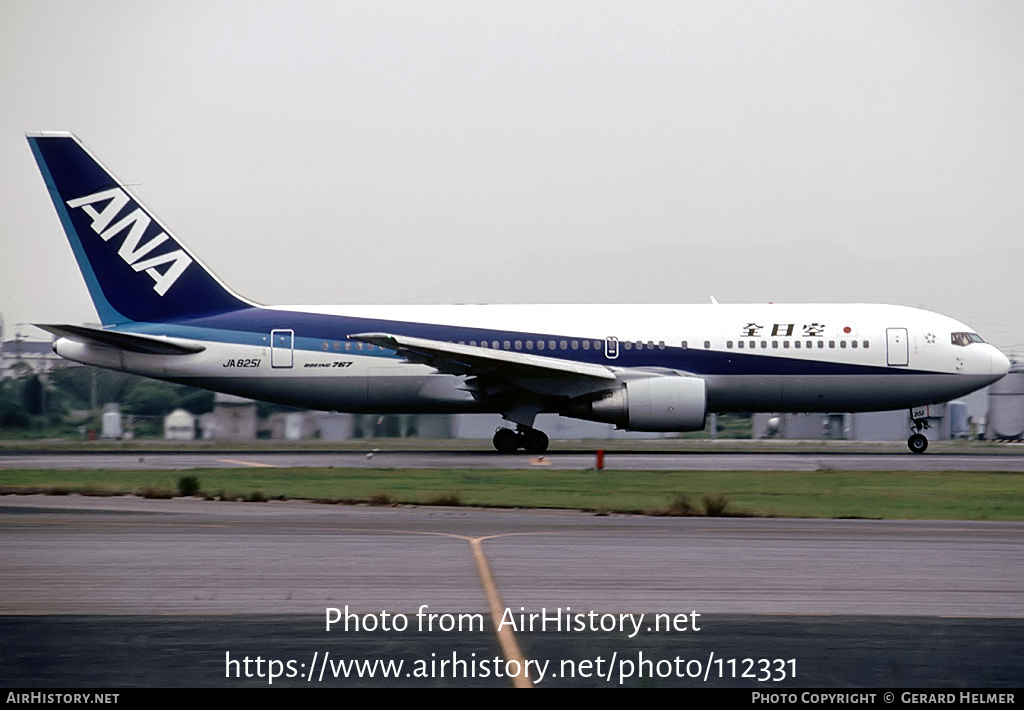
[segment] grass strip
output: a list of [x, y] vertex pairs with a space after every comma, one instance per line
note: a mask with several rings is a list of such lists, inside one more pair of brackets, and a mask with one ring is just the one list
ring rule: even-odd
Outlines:
[[202, 496], [245, 500], [300, 499], [347, 503], [459, 505], [495, 507], [549, 508], [670, 515], [705, 514], [786, 517], [1024, 521], [1024, 472], [912, 472], [842, 471], [792, 472], [735, 471], [614, 471], [416, 469], [274, 468], [245, 469], [212, 468], [182, 470], [0, 470], [0, 493], [42, 493], [101, 495], [133, 494], [167, 498], [178, 494], [182, 477], [195, 477]]

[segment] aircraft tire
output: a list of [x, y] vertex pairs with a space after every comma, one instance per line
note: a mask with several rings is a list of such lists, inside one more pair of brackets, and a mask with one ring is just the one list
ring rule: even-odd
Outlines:
[[497, 451], [504, 454], [513, 453], [520, 447], [520, 436], [510, 429], [506, 428], [499, 428], [496, 432], [492, 440], [492, 444]]
[[523, 447], [527, 453], [534, 454], [542, 454], [547, 451], [549, 443], [549, 437], [542, 431], [534, 429], [530, 429], [523, 434]]
[[928, 440], [924, 435], [917, 433], [911, 435], [908, 441], [908, 446], [911, 452], [915, 454], [921, 454], [925, 452], [928, 446]]

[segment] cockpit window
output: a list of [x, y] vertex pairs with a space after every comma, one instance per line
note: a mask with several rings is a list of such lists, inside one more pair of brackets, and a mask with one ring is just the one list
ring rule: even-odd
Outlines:
[[969, 332], [955, 332], [951, 334], [951, 341], [953, 345], [962, 346], [966, 346], [972, 343], [984, 343], [984, 341], [978, 334]]

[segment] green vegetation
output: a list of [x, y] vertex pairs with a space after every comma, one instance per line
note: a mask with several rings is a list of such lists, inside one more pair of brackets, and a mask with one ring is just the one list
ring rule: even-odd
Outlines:
[[178, 494], [181, 496], [188, 497], [200, 495], [201, 491], [199, 480], [197, 476], [183, 476], [178, 481], [177, 486]]
[[[658, 471], [464, 470], [354, 469], [315, 468], [261, 469], [199, 469], [193, 472], [197, 488], [212, 498], [252, 501], [297, 498], [326, 502], [382, 505], [413, 504], [577, 509], [605, 514], [625, 512], [659, 515], [698, 515], [1024, 521], [1024, 473], [982, 472], [844, 472]], [[0, 470], [0, 493], [50, 492], [95, 495], [134, 494], [161, 498], [183, 490], [178, 471], [46, 471]]]
[[162, 436], [164, 417], [176, 408], [183, 408], [196, 415], [213, 411], [214, 393], [184, 385], [177, 385], [119, 372], [88, 367], [61, 367], [46, 374], [45, 381], [36, 374], [26, 374], [17, 378], [0, 380], [0, 438], [70, 437], [83, 440], [89, 430], [99, 431], [101, 426], [99, 409], [105, 402], [119, 402], [123, 413], [131, 417], [130, 427], [135, 437]]

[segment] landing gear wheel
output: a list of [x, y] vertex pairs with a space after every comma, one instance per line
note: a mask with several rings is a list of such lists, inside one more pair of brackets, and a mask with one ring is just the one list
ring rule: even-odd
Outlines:
[[547, 450], [549, 443], [549, 438], [544, 432], [534, 429], [529, 429], [521, 433], [522, 441], [522, 445], [526, 452], [532, 454], [543, 454]]
[[492, 440], [494, 448], [500, 453], [513, 453], [520, 447], [520, 438], [518, 434], [510, 429], [506, 428], [499, 428], [496, 432]]
[[915, 454], [920, 454], [924, 453], [928, 446], [928, 439], [923, 435], [919, 433], [916, 433], [911, 435], [908, 441], [908, 446], [911, 452]]

